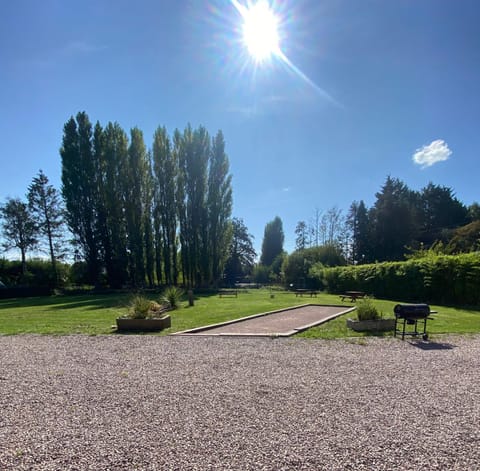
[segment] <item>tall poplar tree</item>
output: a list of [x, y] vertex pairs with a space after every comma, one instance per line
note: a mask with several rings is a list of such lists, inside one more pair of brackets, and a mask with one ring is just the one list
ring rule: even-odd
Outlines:
[[82, 251], [87, 263], [89, 278], [92, 283], [98, 284], [101, 267], [100, 258], [100, 249], [97, 237], [97, 217], [98, 201], [96, 189], [96, 177], [93, 153], [92, 138], [92, 126], [86, 113], [81, 111], [76, 117], [76, 121], [73, 117], [65, 124], [60, 152], [62, 160], [62, 194], [66, 208], [66, 220], [70, 230], [74, 236], [77, 243]]
[[172, 146], [166, 128], [158, 127], [154, 135], [153, 152], [154, 191], [155, 205], [154, 212], [155, 228], [157, 277], [161, 278], [162, 268], [162, 258], [165, 281], [168, 285], [176, 285], [178, 278], [177, 243], [177, 191], [178, 169], [177, 157], [180, 144], [178, 134], [176, 138], [176, 151], [172, 151]]
[[147, 161], [146, 166], [144, 202], [144, 229], [145, 271], [149, 286], [152, 288], [155, 282], [154, 243], [153, 216], [154, 200], [154, 183], [152, 169], [152, 156], [150, 150], [147, 154]]
[[176, 151], [178, 152], [179, 173], [177, 195], [181, 236], [181, 250], [183, 273], [187, 285], [200, 285], [209, 280], [208, 241], [208, 217], [206, 205], [207, 183], [207, 173], [210, 150], [210, 138], [205, 128], [200, 127], [194, 131], [188, 124], [179, 142], [177, 133], [174, 139]]
[[208, 211], [208, 248], [210, 264], [211, 282], [217, 285], [220, 280], [225, 264], [232, 235], [231, 221], [230, 220], [232, 209], [232, 197], [231, 176], [229, 173], [229, 163], [227, 155], [225, 153], [225, 143], [222, 131], [219, 131], [212, 141], [212, 147], [209, 167], [207, 207]]
[[109, 285], [113, 287], [120, 287], [128, 281], [127, 268], [127, 240], [125, 214], [125, 177], [128, 155], [128, 138], [125, 132], [118, 123], [109, 122], [103, 131], [96, 126], [94, 135], [95, 151], [99, 163], [98, 168], [99, 175], [98, 180], [100, 198], [99, 219], [99, 230], [104, 255], [104, 259]]
[[146, 273], [145, 262], [145, 254], [144, 237], [146, 225], [151, 223], [146, 216], [147, 212], [147, 194], [146, 189], [148, 184], [149, 172], [149, 167], [148, 156], [143, 137], [143, 133], [137, 128], [131, 129], [131, 138], [130, 145], [128, 149], [128, 158], [126, 167], [124, 188], [125, 194], [125, 209], [127, 229], [127, 242], [129, 253], [129, 268], [131, 281], [136, 286], [142, 286], [145, 282]]
[[277, 216], [265, 226], [264, 237], [262, 243], [262, 249], [260, 263], [265, 266], [270, 267], [276, 258], [283, 253], [284, 233], [282, 220]]

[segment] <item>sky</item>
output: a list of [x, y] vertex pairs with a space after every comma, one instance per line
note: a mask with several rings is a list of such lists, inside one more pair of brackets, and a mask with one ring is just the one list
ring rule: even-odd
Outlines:
[[370, 207], [388, 174], [403, 181], [412, 189], [419, 190], [430, 182], [452, 188], [459, 199], [468, 205], [479, 200], [480, 160], [476, 142], [480, 135], [480, 2], [476, 0], [363, 0], [270, 0], [269, 7], [278, 20], [279, 50], [261, 63], [252, 58], [243, 38], [243, 10], [254, 7], [254, 0], [82, 0], [18, 0], [1, 4], [0, 23], [0, 204], [8, 197], [24, 197], [31, 180], [42, 169], [54, 186], [61, 188], [61, 162], [59, 152], [65, 122], [79, 111], [86, 111], [92, 122], [118, 122], [127, 132], [136, 125], [143, 131], [147, 147], [151, 147], [155, 128], [165, 125], [171, 136], [176, 128], [204, 125], [212, 136], [222, 129], [233, 178], [234, 215], [243, 219], [260, 251], [265, 225], [277, 215], [283, 220], [286, 251], [294, 250], [296, 222], [312, 219], [316, 208], [323, 213], [335, 205], [345, 213], [352, 202], [362, 200]]

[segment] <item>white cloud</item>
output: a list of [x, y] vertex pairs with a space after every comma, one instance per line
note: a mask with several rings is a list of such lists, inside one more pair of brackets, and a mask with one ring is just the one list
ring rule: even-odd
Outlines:
[[452, 152], [445, 141], [439, 139], [434, 141], [429, 144], [417, 149], [412, 158], [414, 162], [419, 165], [423, 168], [429, 167], [439, 162], [448, 160]]

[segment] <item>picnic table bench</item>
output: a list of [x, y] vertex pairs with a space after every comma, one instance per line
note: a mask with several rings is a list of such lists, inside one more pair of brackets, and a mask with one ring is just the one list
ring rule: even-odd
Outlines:
[[232, 296], [238, 297], [238, 290], [234, 289], [225, 289], [219, 291], [219, 297]]
[[341, 301], [343, 301], [348, 298], [351, 302], [355, 302], [358, 299], [362, 299], [367, 295], [363, 292], [359, 291], [346, 291], [344, 294], [340, 295]]
[[296, 297], [301, 296], [301, 297], [305, 294], [309, 294], [311, 298], [312, 297], [317, 297], [317, 295], [318, 291], [314, 290], [304, 289], [298, 289], [294, 290]]

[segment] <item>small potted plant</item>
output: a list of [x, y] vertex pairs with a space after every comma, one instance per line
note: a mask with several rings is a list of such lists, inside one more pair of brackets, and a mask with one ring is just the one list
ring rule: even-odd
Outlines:
[[382, 314], [375, 306], [371, 298], [365, 297], [363, 300], [359, 301], [356, 309], [357, 315], [357, 319], [347, 319], [347, 327], [348, 327], [356, 331], [374, 331], [379, 332], [393, 330], [395, 325], [395, 319], [384, 319]]
[[127, 313], [123, 316], [117, 319], [117, 329], [120, 331], [157, 331], [162, 330], [171, 326], [171, 320], [170, 316], [167, 312], [172, 308], [168, 305], [158, 303], [143, 296], [137, 295], [130, 302]]

